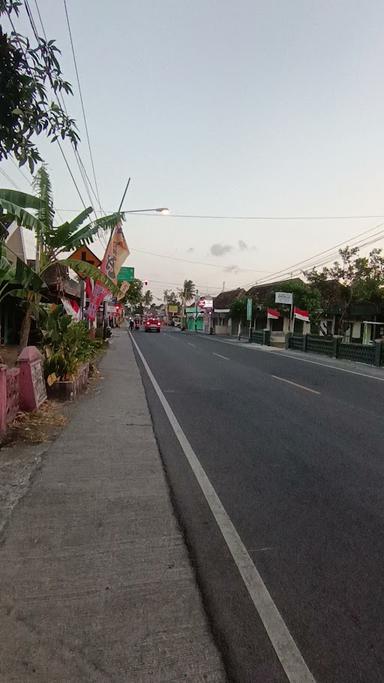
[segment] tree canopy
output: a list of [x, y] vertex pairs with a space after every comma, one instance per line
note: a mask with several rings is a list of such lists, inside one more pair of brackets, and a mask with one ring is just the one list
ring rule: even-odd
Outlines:
[[79, 138], [74, 120], [66, 113], [60, 103], [59, 97], [62, 93], [72, 94], [71, 84], [64, 79], [58, 58], [60, 51], [53, 40], [46, 40], [36, 34], [34, 45], [28, 38], [17, 31], [14, 22], [18, 20], [20, 10], [25, 4], [20, 0], [0, 0], [0, 17], [8, 16], [11, 31], [7, 34], [0, 25], [0, 161], [13, 153], [20, 166], [27, 162], [32, 174], [37, 162], [42, 160], [36, 145], [31, 138], [44, 132], [51, 141], [68, 138], [76, 147]]
[[186, 279], [183, 284], [183, 288], [180, 290], [180, 294], [184, 302], [188, 302], [194, 299], [196, 291], [196, 286], [192, 280], [190, 279]]

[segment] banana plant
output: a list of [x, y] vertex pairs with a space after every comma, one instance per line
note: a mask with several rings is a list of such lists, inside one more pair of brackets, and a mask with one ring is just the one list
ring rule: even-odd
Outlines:
[[[20, 335], [20, 346], [24, 347], [28, 341], [33, 310], [44, 292], [40, 291], [45, 288], [44, 277], [48, 269], [55, 265], [60, 265], [69, 267], [78, 274], [100, 281], [112, 294], [117, 295], [120, 291], [109, 278], [101, 273], [99, 269], [91, 265], [71, 259], [62, 259], [61, 256], [83, 245], [92, 243], [101, 231], [112, 231], [117, 224], [124, 220], [124, 214], [118, 212], [91, 221], [89, 217], [93, 211], [93, 207], [88, 207], [72, 220], [54, 226], [55, 213], [53, 206], [52, 189], [48, 171], [43, 164], [36, 174], [33, 185], [37, 195], [29, 194], [9, 189], [0, 189], [0, 219], [16, 220], [18, 224], [34, 231], [36, 238], [36, 258], [34, 272], [43, 283], [41, 290], [29, 289], [35, 295], [25, 294], [27, 305]], [[21, 276], [20, 265], [18, 276]], [[2, 282], [0, 273], [0, 288]]]
[[10, 295], [25, 299], [32, 299], [35, 294], [39, 293], [43, 293], [47, 286], [43, 279], [29, 266], [22, 261], [19, 257], [16, 257], [16, 266], [9, 260], [9, 250], [4, 243], [0, 243], [0, 304], [6, 296]]

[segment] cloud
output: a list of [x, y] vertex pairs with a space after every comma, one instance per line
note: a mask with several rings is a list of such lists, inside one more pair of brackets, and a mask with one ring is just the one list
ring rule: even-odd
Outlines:
[[238, 274], [239, 273], [241, 269], [236, 265], [229, 265], [231, 266], [226, 266], [223, 270], [223, 272], [228, 273]]
[[211, 255], [218, 256], [222, 256], [232, 251], [233, 247], [231, 245], [216, 243], [211, 246], [210, 251]]
[[187, 251], [187, 253], [192, 253], [194, 252], [194, 248], [192, 247], [190, 247]]
[[238, 241], [238, 246], [240, 251], [244, 251], [248, 250], [248, 246], [245, 241], [241, 240]]

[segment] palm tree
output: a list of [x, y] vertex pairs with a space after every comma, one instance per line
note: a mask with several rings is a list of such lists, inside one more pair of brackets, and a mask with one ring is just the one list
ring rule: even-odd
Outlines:
[[185, 302], [186, 303], [190, 301], [195, 298], [196, 287], [192, 280], [184, 280], [183, 288], [181, 292], [183, 298]]
[[[24, 227], [33, 230], [36, 236], [36, 261], [34, 271], [42, 281], [48, 270], [56, 266], [69, 267], [82, 276], [88, 276], [105, 284], [112, 293], [117, 294], [118, 289], [111, 280], [100, 272], [96, 267], [84, 262], [68, 259], [60, 260], [60, 256], [77, 248], [82, 245], [91, 243], [101, 230], [112, 230], [125, 216], [118, 212], [87, 223], [82, 225], [93, 211], [92, 207], [86, 208], [71, 221], [55, 226], [51, 182], [46, 168], [43, 164], [37, 172], [34, 182], [36, 196], [9, 189], [0, 189], [0, 208], [3, 213], [2, 218], [9, 220], [15, 220]], [[18, 290], [18, 295], [28, 301], [20, 335], [20, 345], [22, 349], [28, 342], [29, 334], [34, 305], [39, 303], [42, 292], [33, 289]], [[30, 267], [25, 265], [24, 271]]]
[[186, 303], [194, 299], [196, 291], [196, 287], [192, 280], [184, 280], [183, 288], [180, 290], [180, 294], [182, 303], [182, 327], [185, 327], [186, 311]]

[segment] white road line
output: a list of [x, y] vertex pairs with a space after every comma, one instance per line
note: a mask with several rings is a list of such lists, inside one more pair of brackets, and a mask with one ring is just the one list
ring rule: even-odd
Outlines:
[[286, 383], [311, 393], [318, 395], [320, 395], [321, 392], [315, 390], [305, 386], [289, 380], [278, 376], [272, 375], [271, 376], [272, 378]]
[[207, 501], [211, 511], [223, 536], [255, 607], [261, 619], [283, 669], [290, 683], [316, 683], [268, 590], [263, 581], [239, 535], [187, 438], [136, 342], [131, 335], [132, 342], [134, 345], [166, 414], [188, 462]]
[[271, 347], [262, 348], [257, 345], [233, 342], [229, 340], [227, 341], [219, 339], [215, 339], [208, 335], [203, 337], [208, 340], [233, 346], [239, 348], [263, 352], [268, 352], [279, 357], [289, 358], [288, 359], [320, 366], [349, 374], [360, 376], [369, 379], [384, 382], [384, 377], [379, 377], [365, 373], [343, 368], [322, 362], [299, 357], [289, 354], [283, 352], [279, 349]]
[[196, 348], [196, 345], [192, 343], [188, 342], [188, 345], [194, 348]]
[[229, 358], [222, 355], [218, 353], [213, 352], [213, 355], [222, 359], [229, 360], [230, 360]]

